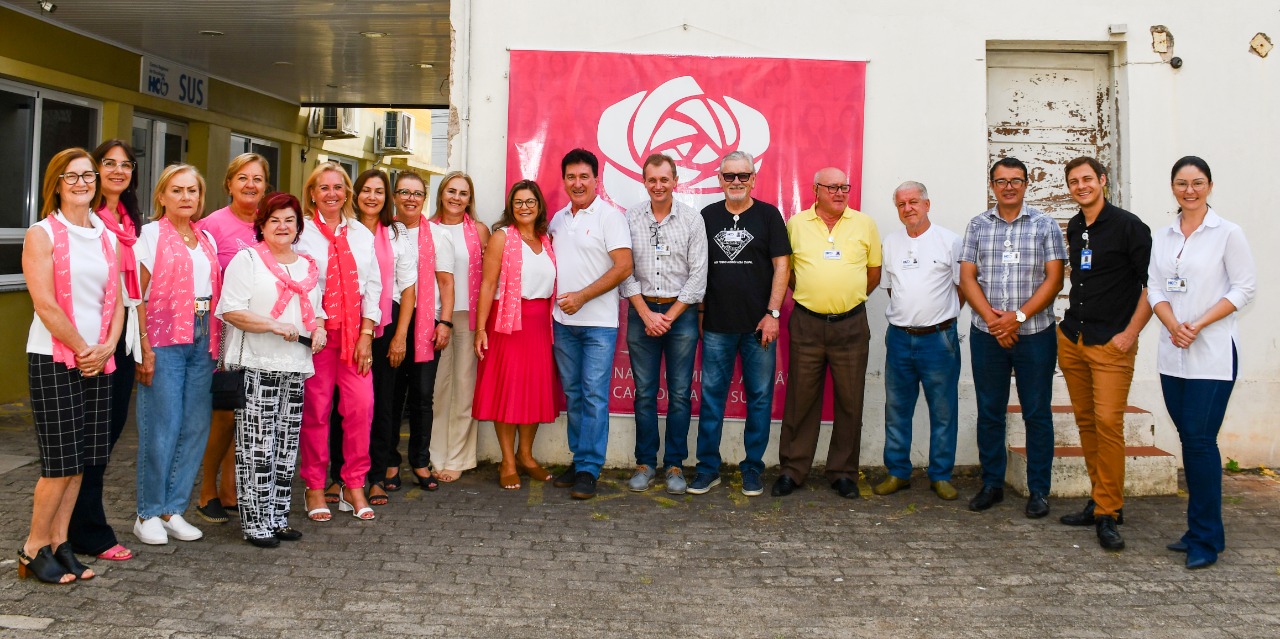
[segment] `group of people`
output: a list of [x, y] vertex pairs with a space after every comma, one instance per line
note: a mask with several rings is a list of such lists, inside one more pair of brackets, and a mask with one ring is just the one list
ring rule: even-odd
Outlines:
[[[1163, 325], [1159, 367], [1167, 405], [1183, 441], [1190, 497], [1187, 533], [1169, 548], [1187, 553], [1188, 568], [1210, 565], [1223, 547], [1220, 462], [1216, 439], [1235, 374], [1236, 311], [1254, 297], [1253, 263], [1243, 233], [1208, 207], [1212, 178], [1202, 159], [1185, 157], [1173, 167], [1172, 186], [1181, 211], [1172, 226], [1154, 237], [1137, 217], [1105, 201], [1106, 169], [1089, 157], [1067, 164], [1069, 192], [1081, 208], [1063, 236], [1054, 219], [1024, 204], [1027, 168], [1013, 157], [997, 161], [989, 175], [997, 206], [973, 219], [962, 238], [931, 222], [925, 185], [905, 181], [892, 195], [903, 226], [882, 241], [872, 218], [847, 206], [848, 176], [836, 167], [815, 174], [812, 207], [785, 220], [776, 207], [752, 197], [758, 164], [740, 150], [723, 157], [718, 178], [725, 198], [698, 211], [675, 199], [680, 175], [673, 159], [655, 153], [642, 164], [649, 200], [622, 212], [598, 196], [598, 160], [589, 150], [573, 149], [560, 163], [569, 204], [552, 216], [536, 181], [513, 183], [493, 232], [475, 218], [474, 184], [463, 172], [442, 177], [431, 216], [424, 211], [428, 184], [414, 172], [365, 171], [353, 183], [340, 165], [321, 162], [307, 179], [302, 196], [270, 192], [268, 161], [250, 152], [232, 160], [224, 181], [232, 203], [204, 218], [205, 180], [191, 165], [171, 164], [157, 179], [150, 224], [141, 220], [133, 149], [114, 139], [92, 151], [71, 148], [52, 157], [43, 182], [41, 220], [26, 233], [22, 264], [35, 309], [28, 345], [30, 390], [42, 465], [29, 536], [19, 552], [19, 572], [54, 584], [93, 578], [76, 553], [117, 561], [132, 558], [107, 523], [102, 503], [103, 469], [125, 423], [136, 377], [138, 445], [136, 538], [147, 545], [199, 539], [204, 533], [183, 518], [202, 465], [197, 514], [216, 524], [238, 509], [244, 539], [262, 548], [302, 538], [289, 522], [293, 475], [302, 477], [308, 519], [328, 522], [331, 503], [365, 521], [401, 487], [400, 426], [408, 413], [408, 466], [420, 488], [431, 491], [475, 466], [475, 421], [493, 421], [501, 451], [499, 485], [519, 490], [522, 476], [568, 488], [576, 500], [594, 497], [608, 442], [610, 384], [621, 297], [629, 301], [626, 339], [635, 381], [636, 467], [627, 487], [645, 492], [662, 479], [669, 493], [705, 494], [721, 482], [721, 432], [734, 366], [740, 359], [746, 403], [741, 492], [762, 495], [783, 300], [792, 290], [789, 375], [779, 445], [780, 471], [771, 494], [784, 497], [806, 482], [816, 453], [826, 374], [833, 379], [835, 416], [825, 474], [839, 495], [856, 499], [869, 328], [864, 301], [883, 282], [888, 293], [885, 478], [874, 490], [885, 495], [910, 486], [911, 420], [921, 387], [931, 410], [929, 481], [940, 498], [952, 500], [960, 354], [956, 322], [963, 303], [974, 309], [971, 338], [983, 487], [969, 506], [982, 511], [1003, 500], [1006, 407], [1013, 374], [1027, 425], [1029, 517], [1045, 517], [1053, 448], [1049, 390], [1056, 360], [1066, 375], [1093, 486], [1093, 499], [1063, 523], [1096, 526], [1103, 547], [1121, 548], [1124, 415], [1139, 332], [1153, 313]], [[555, 478], [532, 455], [538, 425], [554, 421], [564, 407], [572, 464]], [[694, 359], [700, 341], [703, 361], [696, 472], [685, 480]], [[1059, 326], [1050, 309], [1071, 264], [1071, 306]], [[659, 429], [658, 402], [664, 360], [667, 391], [665, 438]]]

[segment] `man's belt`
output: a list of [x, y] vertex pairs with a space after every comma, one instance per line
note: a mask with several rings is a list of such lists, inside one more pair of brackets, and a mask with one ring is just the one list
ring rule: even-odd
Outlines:
[[194, 304], [194, 310], [196, 314], [201, 315], [210, 311], [211, 298], [206, 297], [204, 298], [196, 298]]
[[641, 296], [647, 302], [661, 304], [672, 304], [679, 300], [675, 297], [661, 297], [647, 296]]
[[795, 308], [824, 321], [828, 323], [837, 322], [860, 314], [865, 311], [865, 302], [864, 302], [843, 313], [833, 314], [818, 313], [799, 304], [795, 304]]
[[915, 336], [932, 334], [938, 332], [945, 331], [955, 324], [955, 317], [934, 325], [922, 327], [904, 327], [892, 325], [895, 328]]

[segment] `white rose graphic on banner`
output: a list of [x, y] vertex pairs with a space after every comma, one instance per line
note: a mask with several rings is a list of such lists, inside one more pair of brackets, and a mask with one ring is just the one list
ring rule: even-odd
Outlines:
[[673, 158], [678, 168], [680, 187], [676, 197], [699, 210], [705, 205], [724, 198], [716, 177], [720, 158], [727, 153], [737, 150], [753, 154], [759, 171], [761, 157], [770, 145], [770, 129], [767, 121], [759, 111], [729, 96], [708, 96], [691, 76], [682, 76], [667, 81], [651, 91], [641, 91], [605, 109], [599, 119], [597, 141], [604, 158], [601, 189], [607, 198], [624, 209], [646, 200], [648, 196], [644, 188], [641, 164], [650, 153], [662, 153]]

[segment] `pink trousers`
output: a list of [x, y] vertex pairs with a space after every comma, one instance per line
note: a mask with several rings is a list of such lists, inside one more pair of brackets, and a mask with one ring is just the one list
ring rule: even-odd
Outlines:
[[308, 489], [323, 489], [330, 460], [329, 447], [329, 425], [335, 387], [340, 391], [338, 410], [342, 416], [344, 464], [339, 475], [348, 487], [363, 487], [370, 469], [370, 438], [374, 399], [372, 375], [359, 375], [357, 367], [341, 362], [339, 358], [339, 340], [334, 339], [320, 352], [313, 356], [315, 374], [306, 380], [304, 387], [303, 418], [301, 428], [299, 450], [299, 474]]

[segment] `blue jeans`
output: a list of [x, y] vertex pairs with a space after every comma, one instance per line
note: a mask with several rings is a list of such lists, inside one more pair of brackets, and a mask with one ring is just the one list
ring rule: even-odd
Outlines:
[[743, 384], [747, 402], [747, 416], [744, 428], [744, 441], [746, 457], [739, 465], [744, 470], [750, 468], [762, 473], [764, 469], [763, 456], [769, 437], [776, 365], [776, 342], [762, 348], [752, 333], [720, 333], [705, 331], [703, 336], [702, 389], [697, 446], [697, 473], [702, 474], [719, 474], [721, 463], [720, 447], [723, 421], [729, 389], [736, 360], [741, 356]]
[[1188, 529], [1181, 539], [1188, 547], [1188, 557], [1215, 559], [1225, 548], [1225, 535], [1222, 517], [1222, 463], [1217, 440], [1236, 376], [1235, 353], [1233, 346], [1233, 380], [1187, 379], [1161, 374], [1160, 379], [1166, 407], [1177, 429], [1182, 446], [1184, 468], [1188, 490], [1187, 520]]
[[618, 331], [616, 327], [592, 327], [565, 325], [553, 321], [554, 339], [554, 355], [567, 399], [567, 436], [576, 472], [587, 472], [598, 477], [604, 461], [607, 447], [609, 422], [608, 404], [613, 361]]
[[984, 487], [1003, 487], [1007, 460], [1006, 439], [1006, 415], [1009, 397], [1009, 381], [1011, 373], [1016, 376], [1016, 387], [1026, 429], [1027, 483], [1030, 492], [1048, 495], [1050, 490], [1054, 440], [1051, 409], [1052, 382], [1056, 363], [1056, 326], [1051, 326], [1038, 333], [1021, 336], [1011, 349], [1001, 347], [995, 337], [974, 327], [970, 332], [971, 357], [978, 412], [977, 440]]
[[892, 325], [887, 329], [886, 340], [887, 355], [885, 369], [886, 409], [884, 463], [890, 474], [901, 479], [909, 479], [912, 471], [910, 457], [913, 415], [921, 386], [929, 408], [930, 428], [928, 476], [930, 481], [949, 481], [953, 471], [958, 424], [958, 383], [961, 365], [961, 355], [955, 323], [949, 329], [925, 335], [913, 335]]
[[[667, 389], [666, 444], [663, 457], [663, 467], [681, 467], [688, 454], [688, 434], [691, 417], [691, 388], [694, 363], [699, 338], [696, 308], [687, 309], [673, 322], [669, 331], [660, 337], [647, 336], [643, 322], [634, 308], [629, 308], [627, 341], [635, 387], [634, 407], [636, 426], [635, 456], [637, 464], [656, 468], [659, 444], [658, 413], [657, 400], [661, 377], [661, 364], [665, 355]], [[672, 305], [646, 302], [650, 311], [666, 313]]]
[[209, 325], [211, 314], [195, 316], [192, 343], [154, 348], [155, 372], [151, 385], [138, 384], [136, 409], [138, 433], [137, 494], [137, 515], [144, 520], [163, 515], [182, 514], [188, 506], [209, 433], [211, 416], [211, 383], [215, 362], [209, 351]]

